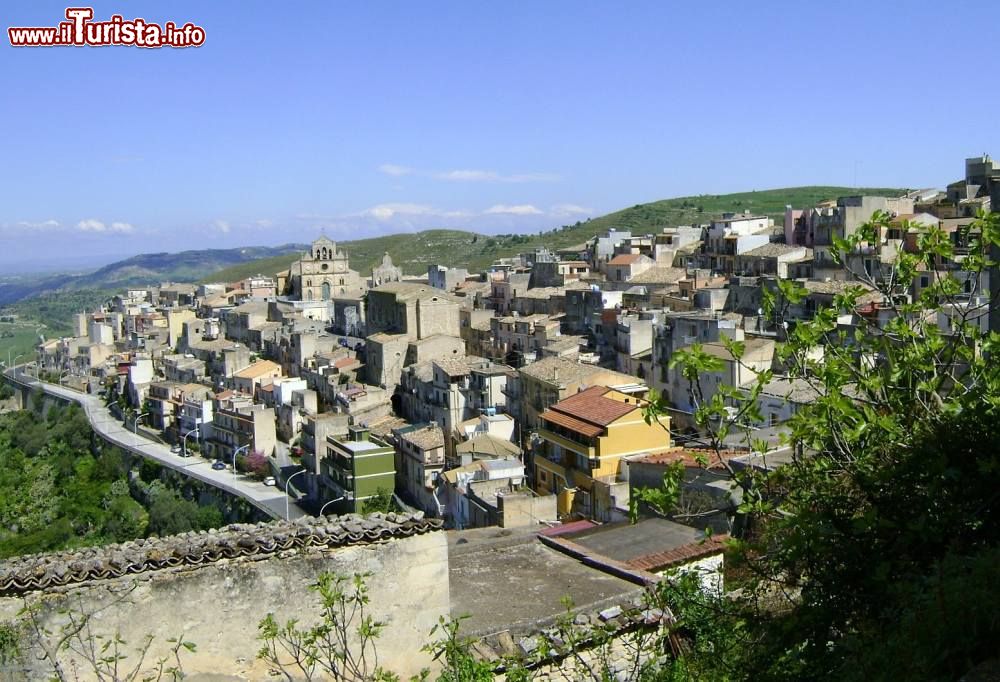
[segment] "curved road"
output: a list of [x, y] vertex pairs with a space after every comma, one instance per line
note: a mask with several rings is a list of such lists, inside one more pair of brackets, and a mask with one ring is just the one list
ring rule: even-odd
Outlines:
[[23, 386], [38, 388], [51, 395], [79, 403], [83, 408], [94, 430], [107, 441], [125, 449], [229, 493], [245, 499], [275, 519], [284, 519], [287, 507], [290, 518], [297, 518], [308, 514], [297, 505], [295, 498], [287, 497], [283, 491], [259, 482], [237, 477], [231, 470], [215, 470], [211, 468], [211, 462], [200, 457], [184, 457], [171, 453], [169, 447], [136, 434], [124, 427], [120, 421], [111, 414], [99, 396], [79, 392], [69, 388], [39, 381], [23, 371], [23, 367], [16, 367], [5, 371], [5, 375]]

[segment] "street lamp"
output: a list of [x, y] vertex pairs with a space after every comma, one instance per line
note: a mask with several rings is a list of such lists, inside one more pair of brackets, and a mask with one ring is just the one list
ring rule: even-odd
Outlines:
[[250, 447], [250, 443], [235, 449], [233, 455], [233, 468], [234, 488], [237, 480], [236, 463], [237, 454], [241, 451], [248, 450]]
[[149, 415], [149, 412], [143, 412], [136, 416], [134, 421], [133, 428], [134, 434], [137, 434], [137, 427], [140, 420], [144, 417]]
[[286, 501], [286, 521], [290, 521], [290, 517], [289, 486], [292, 479], [299, 475], [307, 472], [307, 469], [301, 469], [301, 470], [291, 475], [286, 481], [285, 487]]
[[[187, 458], [187, 438], [194, 433], [198, 433], [200, 427], [197, 426], [193, 429], [184, 434], [182, 441], [183, 445], [183, 456]], [[200, 433], [199, 436], [200, 439]]]
[[342, 500], [346, 499], [346, 496], [342, 496], [335, 499], [329, 501], [322, 505], [318, 516], [322, 517], [323, 513], [327, 506], [336, 502], [342, 501]]
[[[18, 359], [24, 356], [23, 354], [19, 354], [14, 357], [14, 363], [15, 364], [11, 365], [15, 370], [15, 375], [16, 373], [16, 364]], [[23, 370], [22, 373], [23, 375]]]

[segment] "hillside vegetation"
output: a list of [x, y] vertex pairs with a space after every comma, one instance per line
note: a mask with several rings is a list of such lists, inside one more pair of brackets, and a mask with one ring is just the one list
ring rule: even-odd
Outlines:
[[23, 410], [0, 415], [0, 558], [23, 554], [127, 541], [149, 535], [166, 535], [217, 527], [223, 524], [223, 516], [216, 506], [198, 506], [196, 494], [183, 495], [181, 490], [169, 486], [159, 479], [160, 467], [152, 462], [130, 462], [121, 451], [94, 438], [86, 414], [76, 405], [51, 407], [43, 418], [39, 401], [33, 410]]
[[[426, 274], [428, 264], [437, 264], [481, 270], [498, 258], [513, 255], [539, 246], [562, 248], [580, 244], [600, 232], [615, 228], [643, 233], [657, 231], [667, 226], [705, 222], [726, 212], [747, 210], [772, 217], [780, 224], [787, 204], [801, 209], [840, 196], [861, 193], [894, 196], [902, 195], [906, 190], [895, 188], [852, 188], [829, 186], [808, 186], [718, 195], [705, 195], [675, 198], [637, 205], [596, 218], [533, 234], [486, 235], [458, 230], [431, 230], [358, 240], [338, 242], [339, 246], [349, 253], [352, 268], [366, 275], [387, 251], [395, 264], [401, 266], [406, 274]], [[239, 264], [206, 276], [204, 281], [232, 281], [256, 274], [272, 275], [286, 268], [298, 258], [298, 253]]]

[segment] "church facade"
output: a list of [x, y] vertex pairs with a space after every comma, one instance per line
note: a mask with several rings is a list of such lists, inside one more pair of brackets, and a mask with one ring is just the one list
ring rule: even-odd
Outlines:
[[358, 272], [350, 269], [348, 255], [344, 252], [337, 249], [336, 243], [324, 236], [314, 241], [309, 251], [290, 266], [283, 288], [284, 294], [292, 298], [305, 301], [318, 301], [357, 297], [363, 294], [366, 285]]

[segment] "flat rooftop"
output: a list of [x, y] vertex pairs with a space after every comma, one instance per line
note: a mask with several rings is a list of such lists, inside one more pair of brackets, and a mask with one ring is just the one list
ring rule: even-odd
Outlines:
[[598, 554], [623, 562], [640, 557], [662, 552], [702, 540], [706, 535], [697, 529], [659, 518], [648, 518], [635, 524], [623, 523], [606, 525], [568, 535], [564, 537]]
[[571, 598], [576, 609], [589, 611], [624, 602], [642, 590], [639, 586], [585, 565], [577, 560], [543, 545], [536, 536], [541, 527], [526, 529], [506, 529], [493, 527], [458, 531], [448, 531], [451, 617], [469, 615], [462, 625], [462, 634], [466, 636], [482, 636], [508, 630], [514, 635], [527, 633], [546, 626], [566, 611], [560, 601], [567, 596]]

